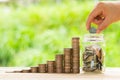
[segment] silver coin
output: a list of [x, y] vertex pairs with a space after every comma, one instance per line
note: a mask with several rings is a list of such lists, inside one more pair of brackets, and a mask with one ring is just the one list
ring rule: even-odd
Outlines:
[[92, 26], [89, 30], [89, 32], [94, 34], [94, 32], [95, 34], [97, 29], [93, 27]]

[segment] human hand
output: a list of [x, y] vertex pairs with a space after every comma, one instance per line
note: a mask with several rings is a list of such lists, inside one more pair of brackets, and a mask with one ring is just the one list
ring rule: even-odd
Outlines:
[[120, 1], [109, 1], [111, 2], [107, 1], [105, 2], [99, 2], [90, 14], [87, 21], [86, 26], [89, 31], [91, 24], [91, 23], [95, 23], [97, 26], [98, 24], [97, 33], [100, 33], [102, 31], [112, 23], [116, 21], [120, 20]]

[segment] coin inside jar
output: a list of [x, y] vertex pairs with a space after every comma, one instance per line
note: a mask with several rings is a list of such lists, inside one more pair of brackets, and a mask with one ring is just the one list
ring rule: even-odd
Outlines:
[[97, 71], [101, 71], [102, 70], [103, 62], [102, 58], [103, 60], [102, 56], [103, 58], [102, 48], [100, 46], [96, 45], [90, 45], [86, 47], [85, 46], [85, 50], [83, 54], [83, 71], [90, 72]]

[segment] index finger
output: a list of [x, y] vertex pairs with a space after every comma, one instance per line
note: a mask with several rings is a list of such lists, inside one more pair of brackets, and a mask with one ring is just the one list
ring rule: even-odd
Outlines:
[[89, 30], [91, 25], [91, 24], [95, 18], [97, 16], [101, 14], [102, 12], [100, 9], [96, 8], [90, 13], [90, 15], [88, 17], [86, 24], [87, 30]]

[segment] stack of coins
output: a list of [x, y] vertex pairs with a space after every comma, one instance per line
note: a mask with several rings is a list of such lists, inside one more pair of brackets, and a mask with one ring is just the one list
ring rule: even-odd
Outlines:
[[55, 62], [56, 60], [56, 73], [63, 73], [63, 54], [57, 54], [55, 60], [56, 58]]
[[73, 71], [71, 72], [75, 73], [79, 73], [80, 71], [80, 60], [79, 56], [80, 58], [79, 52], [80, 54], [80, 50], [79, 47], [80, 49], [79, 42], [79, 38], [78, 37], [74, 37], [73, 39], [72, 37], [72, 47], [73, 51], [72, 58], [73, 56], [72, 63], [73, 64], [72, 69]]
[[72, 48], [64, 48], [64, 72], [67, 73], [71, 73], [72, 67], [72, 62], [71, 64], [72, 56]]
[[38, 71], [38, 67], [31, 67], [31, 73], [37, 73]]
[[[54, 72], [59, 73], [64, 73], [62, 72], [67, 73], [79, 73], [80, 71], [80, 56], [79, 52], [80, 53], [79, 38], [80, 37], [75, 37], [73, 38], [72, 39], [72, 48], [64, 48], [64, 54], [57, 54], [55, 58], [55, 61], [47, 61], [47, 64], [39, 64], [39, 67], [31, 67], [31, 68], [30, 72], [33, 73], [38, 73], [36, 72], [43, 73], [48, 73], [46, 72], [51, 73], [56, 73]], [[97, 60], [98, 58], [97, 62], [99, 62], [98, 68], [101, 69], [102, 65], [102, 59], [100, 53], [100, 51], [98, 51], [99, 53], [97, 56], [98, 57]], [[28, 70], [22, 70], [23, 73], [27, 73], [30, 71]], [[91, 60], [85, 57], [82, 57], [86, 59], [86, 61], [84, 60], [85, 63], [87, 60]], [[91, 29], [91, 33], [92, 32], [95, 30]]]
[[22, 73], [30, 73], [30, 70], [22, 70]]
[[48, 73], [54, 73], [55, 71], [55, 61], [47, 61], [47, 69]]
[[13, 71], [13, 73], [22, 73], [22, 71]]
[[39, 67], [38, 72], [41, 73], [46, 73], [47, 71], [47, 67], [46, 69], [47, 65], [45, 64], [39, 64]]

